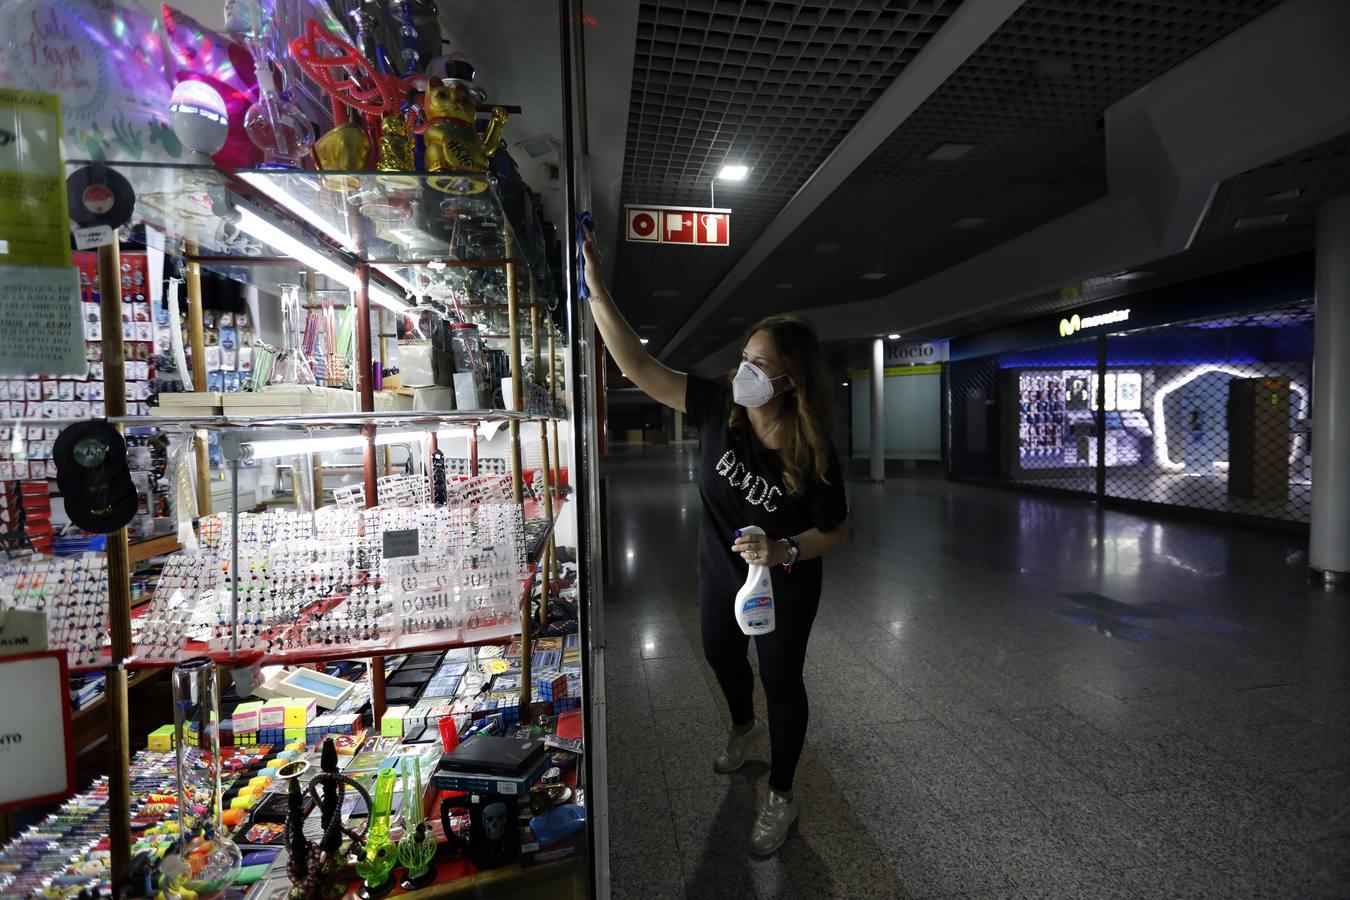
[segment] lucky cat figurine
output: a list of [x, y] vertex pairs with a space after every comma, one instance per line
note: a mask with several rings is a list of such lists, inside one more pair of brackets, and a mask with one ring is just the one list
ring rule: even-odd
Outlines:
[[[424, 134], [427, 185], [444, 193], [468, 194], [481, 192], [489, 185], [486, 177], [490, 158], [497, 149], [508, 114], [500, 107], [494, 107], [488, 127], [481, 137], [474, 128], [476, 104], [468, 82], [460, 79], [429, 80], [423, 101], [427, 123]], [[449, 176], [439, 176], [435, 173], [456, 173]], [[472, 177], [481, 172], [484, 177]]]

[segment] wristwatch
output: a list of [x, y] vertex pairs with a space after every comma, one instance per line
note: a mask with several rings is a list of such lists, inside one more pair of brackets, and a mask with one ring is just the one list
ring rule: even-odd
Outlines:
[[787, 549], [788, 557], [788, 561], [783, 564], [785, 569], [790, 571], [793, 565], [797, 562], [800, 552], [800, 547], [794, 538], [790, 536], [779, 540]]

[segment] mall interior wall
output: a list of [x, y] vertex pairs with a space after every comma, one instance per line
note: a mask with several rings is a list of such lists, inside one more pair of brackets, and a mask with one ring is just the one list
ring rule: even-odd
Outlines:
[[[941, 438], [941, 375], [939, 366], [924, 366], [922, 374], [887, 374], [884, 381], [884, 446], [886, 459], [909, 460], [940, 460], [942, 455]], [[852, 457], [857, 458], [870, 458], [871, 417], [869, 408], [870, 376], [863, 373], [850, 379], [851, 435]]]

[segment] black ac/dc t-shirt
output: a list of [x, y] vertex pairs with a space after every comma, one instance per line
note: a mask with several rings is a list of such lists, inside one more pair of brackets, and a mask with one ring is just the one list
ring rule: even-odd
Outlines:
[[[782, 463], [777, 451], [764, 447], [747, 422], [734, 429], [727, 424], [732, 402], [729, 387], [689, 375], [687, 381], [685, 409], [688, 422], [699, 430], [702, 452], [698, 484], [703, 507], [699, 549], [699, 577], [734, 594], [746, 580], [748, 565], [730, 549], [738, 529], [751, 524], [761, 527], [771, 541], [794, 536], [813, 528], [831, 532], [848, 517], [841, 469], [832, 447], [825, 483], [811, 483], [798, 495], [789, 494], [782, 480]], [[819, 592], [821, 581], [822, 561], [818, 558], [799, 562], [789, 574], [780, 566], [771, 570], [776, 596], [799, 591]]]

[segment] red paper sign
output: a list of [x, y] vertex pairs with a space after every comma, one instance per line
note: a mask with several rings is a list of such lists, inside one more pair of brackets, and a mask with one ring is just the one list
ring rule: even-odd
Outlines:
[[674, 244], [693, 246], [729, 246], [730, 209], [720, 209], [655, 206], [651, 207], [628, 207], [626, 238], [629, 242]]

